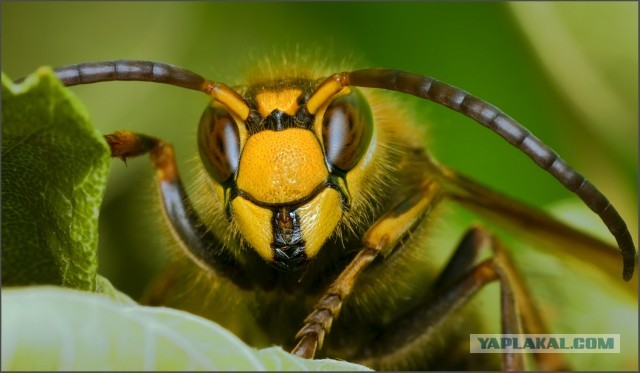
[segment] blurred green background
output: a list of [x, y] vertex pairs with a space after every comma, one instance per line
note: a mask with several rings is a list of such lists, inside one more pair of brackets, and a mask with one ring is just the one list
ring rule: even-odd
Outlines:
[[[600, 188], [619, 209], [635, 236], [637, 224], [638, 52], [638, 3], [363, 3], [285, 3], [153, 2], [29, 3], [2, 2], [2, 70], [14, 79], [26, 75], [42, 65], [56, 66], [82, 62], [117, 59], [157, 60], [176, 64], [230, 85], [239, 83], [239, 74], [263, 54], [285, 49], [316, 52], [320, 47], [331, 61], [348, 57], [356, 61], [354, 68], [385, 67], [426, 74], [466, 90], [490, 102], [518, 120]], [[119, 288], [134, 296], [140, 295], [146, 281], [166, 256], [165, 234], [155, 206], [151, 166], [145, 159], [129, 161], [128, 167], [114, 160], [101, 217], [100, 270]], [[426, 127], [432, 152], [443, 163], [505, 193], [535, 205], [546, 206], [569, 197], [569, 192], [507, 143], [469, 119], [431, 103], [408, 97], [406, 101]], [[160, 137], [175, 145], [183, 176], [189, 185], [198, 119], [208, 100], [204, 95], [167, 86], [124, 81], [72, 88], [88, 108], [97, 127], [105, 133], [124, 128]]]

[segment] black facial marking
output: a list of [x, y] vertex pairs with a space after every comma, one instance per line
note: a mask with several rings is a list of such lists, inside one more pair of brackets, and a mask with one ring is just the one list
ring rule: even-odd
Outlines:
[[272, 223], [273, 239], [271, 246], [273, 253], [273, 261], [272, 265], [276, 268], [285, 271], [294, 271], [299, 269], [307, 263], [307, 256], [305, 252], [305, 242], [302, 238], [301, 228], [298, 214], [295, 210], [288, 207], [281, 207], [273, 211]]
[[315, 119], [314, 115], [310, 114], [306, 106], [301, 106], [301, 107], [297, 112], [294, 117], [296, 122], [299, 126], [307, 128], [313, 128], [313, 124]]
[[[351, 198], [345, 173], [336, 168], [336, 169], [331, 170], [328, 186], [338, 191], [340, 200], [343, 208], [344, 212], [348, 212], [351, 207]], [[342, 184], [338, 181], [342, 179]], [[340, 186], [344, 184], [344, 188]]]
[[251, 133], [251, 129], [254, 129], [259, 127], [263, 120], [263, 119], [256, 109], [252, 107], [252, 108], [248, 117], [246, 121], [245, 122], [247, 128]]
[[304, 105], [315, 88], [317, 84], [314, 80], [293, 78], [280, 80], [266, 81], [247, 87], [238, 88], [251, 110], [251, 111], [245, 123], [250, 136], [264, 130], [282, 130], [288, 128], [294, 128], [313, 129], [313, 116], [305, 115], [299, 111], [294, 115], [287, 114], [278, 109], [274, 110], [264, 118], [259, 113], [255, 97], [261, 93], [267, 91], [272, 91], [292, 89], [300, 89], [302, 93], [297, 97], [297, 102], [300, 107], [304, 107]]
[[287, 114], [280, 110], [275, 109], [264, 119], [263, 125], [264, 129], [276, 131], [280, 131], [288, 128], [295, 127], [295, 119], [291, 115]]

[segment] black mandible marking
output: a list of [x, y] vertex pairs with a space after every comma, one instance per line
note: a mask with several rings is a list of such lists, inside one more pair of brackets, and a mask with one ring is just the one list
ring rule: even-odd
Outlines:
[[623, 260], [623, 279], [627, 281], [632, 278], [636, 257], [635, 247], [630, 234], [624, 221], [608, 199], [592, 184], [559, 157], [557, 153], [542, 142], [521, 125], [496, 107], [455, 87], [426, 76], [388, 69], [365, 69], [339, 74], [347, 78], [343, 84], [362, 87], [379, 88], [406, 93], [444, 105], [469, 117], [495, 132], [526, 154], [539, 166], [556, 178], [561, 184], [580, 197], [587, 206], [600, 217], [617, 241]]

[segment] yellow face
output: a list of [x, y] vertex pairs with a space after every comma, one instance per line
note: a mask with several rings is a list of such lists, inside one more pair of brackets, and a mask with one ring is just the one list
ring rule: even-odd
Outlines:
[[282, 270], [294, 270], [302, 267], [316, 256], [325, 243], [334, 233], [351, 206], [349, 179], [358, 184], [362, 178], [348, 176], [363, 159], [365, 155], [375, 143], [371, 111], [363, 96], [357, 91], [345, 89], [321, 103], [314, 116], [305, 111], [305, 100], [313, 88], [311, 81], [293, 81], [281, 86], [247, 90], [244, 98], [250, 107], [251, 113], [245, 120], [229, 113], [223, 105], [214, 104], [205, 111], [201, 120], [199, 136], [200, 155], [210, 176], [221, 188], [227, 214], [244, 241], [267, 263]]

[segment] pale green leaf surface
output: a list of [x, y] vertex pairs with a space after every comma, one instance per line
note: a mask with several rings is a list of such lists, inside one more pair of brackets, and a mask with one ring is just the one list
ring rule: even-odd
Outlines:
[[286, 352], [279, 347], [272, 347], [263, 349], [258, 351], [258, 356], [265, 365], [266, 369], [272, 371], [294, 370], [311, 371], [364, 371], [369, 369], [360, 365], [342, 361], [327, 359], [315, 360], [311, 361], [307, 360], [303, 360]]
[[91, 124], [86, 111], [75, 97], [65, 89], [48, 68], [41, 68], [19, 85], [15, 85], [3, 74], [2, 79], [2, 285], [54, 284], [88, 290], [96, 290], [98, 215], [109, 167], [109, 149], [101, 135]]
[[311, 361], [292, 356], [278, 347], [257, 351], [247, 346], [231, 333], [212, 322], [185, 312], [166, 308], [155, 308], [121, 304], [106, 297], [85, 292], [55, 287], [33, 287], [29, 288], [2, 290], [2, 370], [328, 370], [362, 370], [366, 368], [354, 364], [324, 360]]
[[112, 300], [118, 303], [125, 305], [135, 305], [137, 304], [132, 298], [125, 294], [119, 291], [113, 286], [109, 280], [102, 276], [98, 274], [96, 277], [96, 287], [95, 292], [103, 295], [108, 297]]

